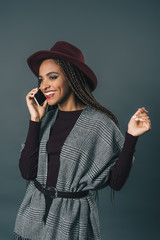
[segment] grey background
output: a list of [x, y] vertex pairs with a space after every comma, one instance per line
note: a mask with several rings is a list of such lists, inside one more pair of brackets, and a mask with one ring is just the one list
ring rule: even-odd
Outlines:
[[152, 127], [150, 131], [139, 137], [136, 147], [135, 160], [131, 173], [124, 187], [116, 193], [116, 201], [114, 209], [111, 204], [109, 187], [99, 192], [100, 200], [99, 208], [102, 240], [126, 240], [159, 239], [159, 229], [160, 223], [159, 219], [160, 209], [159, 204], [160, 200], [159, 187], [160, 177], [159, 150], [159, 92], [160, 88], [159, 77], [160, 7], [160, 2], [155, 0], [145, 1], [139, 0], [135, 1], [125, 0], [77, 1], [21, 0], [9, 1], [0, 1], [0, 53], [1, 99], [0, 103], [1, 115], [1, 156], [0, 213], [0, 239], [6, 240], [11, 239], [17, 212], [25, 192], [25, 180], [21, 177], [18, 165], [20, 153], [20, 146], [25, 140], [27, 133], [29, 121], [29, 115], [25, 100], [26, 94], [38, 84], [35, 77], [27, 66], [26, 59], [33, 53], [40, 50], [50, 49], [56, 41], [64, 40], [74, 44], [82, 50], [86, 62], [93, 70], [98, 78], [99, 84], [93, 94], [100, 103], [112, 111], [118, 118], [122, 132], [124, 135], [129, 120], [139, 107], [144, 107], [149, 111]]

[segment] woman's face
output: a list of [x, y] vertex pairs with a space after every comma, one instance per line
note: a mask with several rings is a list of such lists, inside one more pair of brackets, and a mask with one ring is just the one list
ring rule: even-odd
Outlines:
[[46, 97], [48, 102], [48, 105], [52, 105], [57, 104], [61, 106], [61, 108], [65, 107], [73, 101], [74, 97], [74, 93], [71, 88], [66, 79], [59, 65], [55, 63], [55, 61], [51, 59], [47, 59], [42, 62], [39, 69], [39, 76], [40, 88]]

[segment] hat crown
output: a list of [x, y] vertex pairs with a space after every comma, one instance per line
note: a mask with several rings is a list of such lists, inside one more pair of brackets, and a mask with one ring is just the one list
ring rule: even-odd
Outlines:
[[80, 49], [72, 44], [65, 41], [59, 41], [55, 43], [50, 50], [41, 50], [34, 53], [30, 56], [28, 57], [27, 62], [30, 68], [37, 78], [39, 75], [39, 68], [41, 64], [44, 59], [53, 58], [63, 59], [64, 60], [69, 62], [75, 66], [80, 70], [87, 76], [87, 80], [89, 84], [92, 91], [96, 88], [97, 84], [97, 78], [96, 76], [90, 67], [86, 64], [85, 63], [84, 57]]
[[82, 62], [85, 63], [83, 54], [82, 53], [80, 49], [69, 43], [64, 41], [59, 41], [57, 42], [56, 42], [50, 50], [51, 52], [55, 52], [64, 54], [74, 58], [77, 60]]

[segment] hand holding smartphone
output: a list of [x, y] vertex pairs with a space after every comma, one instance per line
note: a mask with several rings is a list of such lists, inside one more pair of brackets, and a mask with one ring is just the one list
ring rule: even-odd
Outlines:
[[40, 87], [38, 91], [34, 96], [34, 99], [37, 104], [37, 105], [42, 106], [44, 102], [46, 99], [45, 95], [43, 93], [40, 89]]

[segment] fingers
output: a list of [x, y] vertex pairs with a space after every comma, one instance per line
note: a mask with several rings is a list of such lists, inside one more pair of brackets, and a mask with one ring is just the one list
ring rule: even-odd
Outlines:
[[135, 117], [135, 120], [146, 121], [150, 121], [149, 117]]
[[141, 113], [148, 113], [148, 112], [143, 106], [141, 109], [140, 107], [134, 115]]
[[145, 113], [141, 114], [138, 114], [134, 116], [132, 117], [134, 118], [138, 118], [136, 117], [140, 118], [143, 118], [148, 119], [150, 117]]
[[139, 118], [146, 117], [148, 113], [148, 111], [143, 107], [144, 108], [139, 108], [135, 114], [134, 113], [133, 117], [136, 121], [138, 117]]
[[36, 93], [37, 93], [38, 89], [39, 88], [35, 88], [33, 89], [28, 93], [26, 97], [29, 98], [27, 97], [32, 98], [33, 98]]
[[36, 88], [32, 89], [29, 93], [29, 94], [34, 93], [38, 91], [38, 88]]
[[151, 122], [148, 115], [147, 116], [148, 112], [143, 106], [143, 108], [139, 108], [137, 112], [132, 116], [136, 121], [141, 121], [145, 123], [150, 125], [150, 129], [151, 127]]
[[27, 94], [31, 95], [35, 94], [38, 90], [38, 88], [35, 88], [33, 89]]

